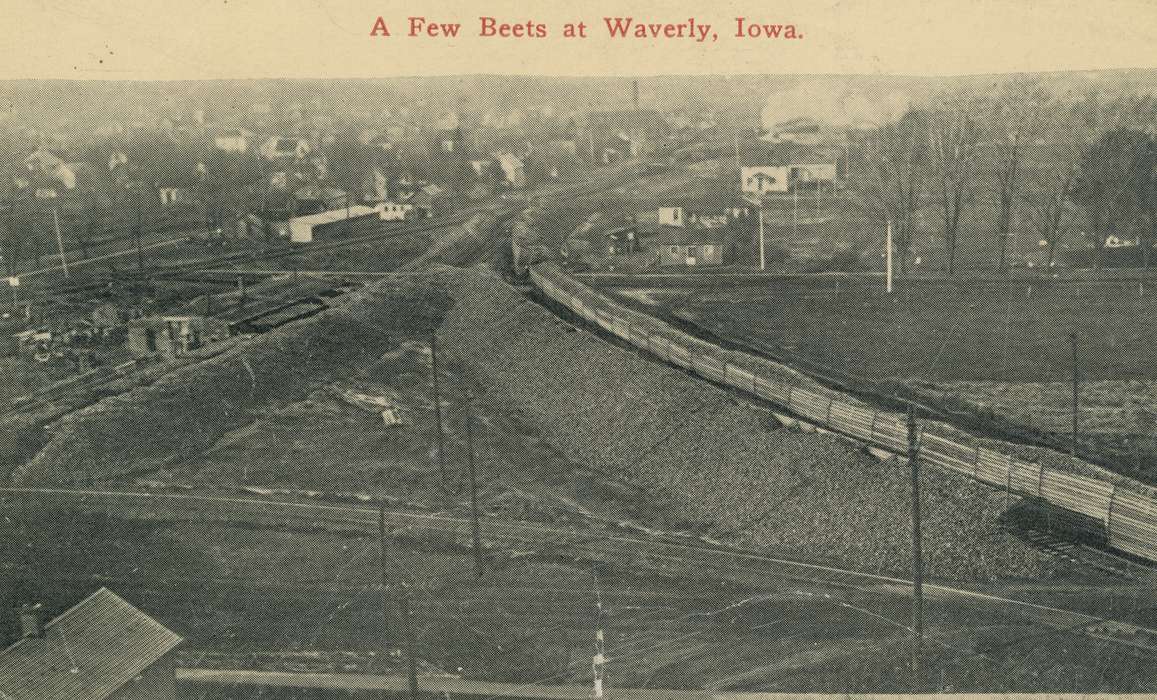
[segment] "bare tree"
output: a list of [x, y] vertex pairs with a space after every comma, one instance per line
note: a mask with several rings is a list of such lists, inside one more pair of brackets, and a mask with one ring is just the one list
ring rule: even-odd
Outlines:
[[1078, 152], [1070, 152], [1066, 158], [1062, 152], [1053, 163], [1036, 171], [1018, 192], [1018, 196], [1028, 209], [1028, 221], [1048, 251], [1044, 269], [1050, 269], [1055, 259], [1055, 251], [1075, 222], [1077, 213], [1070, 201], [1078, 181], [1079, 171], [1077, 164]]
[[1050, 98], [1043, 90], [1014, 83], [998, 96], [993, 106], [986, 144], [990, 154], [993, 177], [991, 189], [997, 209], [995, 232], [997, 236], [999, 252], [997, 267], [1002, 273], [1008, 271], [1008, 250], [1023, 177], [1026, 154], [1041, 133], [1043, 117], [1050, 103]]
[[945, 245], [946, 271], [949, 276], [954, 274], [962, 214], [973, 193], [972, 180], [976, 160], [979, 131], [971, 110], [966, 104], [958, 103], [933, 113], [929, 122], [929, 140], [932, 170], [935, 175], [935, 194], [941, 208]]
[[1138, 193], [1143, 191], [1151, 173], [1144, 171], [1145, 154], [1151, 148], [1149, 135], [1136, 129], [1114, 129], [1103, 133], [1086, 148], [1080, 160], [1080, 173], [1073, 189], [1073, 198], [1083, 206], [1087, 215], [1094, 245], [1094, 268], [1101, 269], [1103, 251], [1109, 236], [1114, 230], [1122, 231], [1134, 225], [1142, 206], [1138, 201]]
[[7, 208], [8, 210], [4, 228], [0, 240], [0, 253], [4, 260], [4, 269], [6, 276], [11, 277], [17, 274], [20, 251], [21, 248], [16, 215], [16, 201], [14, 197], [9, 199]]
[[1132, 175], [1129, 180], [1131, 190], [1129, 199], [1135, 214], [1139, 241], [1141, 245], [1142, 263], [1146, 271], [1150, 268], [1152, 251], [1157, 241], [1157, 137], [1150, 132], [1137, 147], [1138, 153], [1132, 165]]
[[916, 214], [922, 205], [926, 194], [924, 181], [928, 163], [929, 116], [924, 112], [911, 110], [895, 123], [885, 124], [862, 134], [849, 154], [850, 184], [859, 192], [868, 207], [883, 215], [893, 226], [894, 243], [897, 249], [900, 274], [905, 274], [915, 234]]

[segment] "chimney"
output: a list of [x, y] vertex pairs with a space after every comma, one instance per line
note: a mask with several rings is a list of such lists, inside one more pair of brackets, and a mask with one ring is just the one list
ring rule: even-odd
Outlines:
[[39, 602], [33, 605], [27, 604], [22, 605], [19, 611], [19, 615], [23, 638], [33, 637], [43, 637], [43, 631], [42, 619], [43, 611], [43, 606]]

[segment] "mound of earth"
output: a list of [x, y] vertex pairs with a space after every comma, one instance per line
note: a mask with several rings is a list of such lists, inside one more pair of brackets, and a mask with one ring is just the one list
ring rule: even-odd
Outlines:
[[[457, 366], [486, 386], [486, 399], [540, 426], [543, 437], [573, 462], [594, 465], [642, 488], [661, 504], [673, 521], [697, 525], [719, 538], [795, 556], [846, 563], [858, 569], [903, 575], [910, 570], [910, 488], [906, 465], [877, 461], [838, 437], [779, 429], [764, 409], [740, 401], [727, 392], [569, 325], [487, 272], [475, 270], [454, 279], [449, 290], [453, 303], [438, 335]], [[931, 576], [948, 579], [990, 579], [1000, 577], [1037, 577], [1050, 572], [1050, 559], [1003, 531], [998, 522], [1005, 508], [1005, 495], [963, 477], [926, 468], [923, 475], [925, 561]]]

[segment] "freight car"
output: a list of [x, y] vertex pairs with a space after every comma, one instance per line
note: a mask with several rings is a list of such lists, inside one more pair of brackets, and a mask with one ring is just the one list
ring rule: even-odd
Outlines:
[[[846, 436], [896, 452], [906, 451], [908, 436], [905, 416], [868, 407], [841, 393], [817, 388], [806, 389], [780, 375], [757, 370], [758, 364], [737, 362], [744, 357], [689, 335], [652, 316], [633, 311], [566, 274], [553, 262], [541, 262], [530, 267], [530, 281], [545, 297], [606, 332], [661, 359], [714, 382], [738, 389], [784, 407], [803, 418]], [[1041, 500], [1083, 522], [1094, 523], [1109, 545], [1123, 552], [1157, 562], [1157, 502], [1150, 493], [1100, 478], [1044, 467], [980, 445], [978, 440], [966, 445], [936, 434], [934, 426], [921, 433], [920, 453], [922, 462], [954, 471], [1008, 492]], [[1093, 466], [1081, 463], [1082, 471], [1095, 472]]]

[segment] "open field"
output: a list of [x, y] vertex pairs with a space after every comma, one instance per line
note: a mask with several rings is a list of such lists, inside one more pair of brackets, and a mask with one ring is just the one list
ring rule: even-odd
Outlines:
[[1149, 368], [1157, 357], [1152, 330], [1157, 313], [1157, 298], [1136, 281], [965, 280], [899, 279], [895, 294], [888, 296], [874, 277], [820, 276], [781, 277], [678, 288], [616, 288], [615, 294], [639, 307], [729, 341], [749, 345], [860, 390], [886, 397], [910, 396], [923, 403], [958, 413], [973, 430], [996, 430], [1011, 437], [1067, 448], [1072, 418], [1072, 330], [1077, 332], [1081, 383], [1082, 454], [1125, 475], [1153, 483], [1157, 453], [1154, 447], [1152, 411], [1147, 401]]
[[750, 338], [768, 346], [780, 348], [839, 371], [871, 379], [907, 379], [929, 381], [1005, 381], [1032, 382], [1067, 381], [1071, 376], [1072, 359], [1069, 332], [1078, 332], [1082, 377], [1087, 380], [1147, 379], [1157, 355], [1157, 294], [1139, 295], [1135, 283], [1060, 283], [1019, 281], [1005, 284], [946, 280], [899, 280], [895, 294], [887, 295], [878, 280], [816, 277], [772, 278], [758, 285], [692, 291], [664, 303], [664, 312], [690, 320], [722, 335]]

